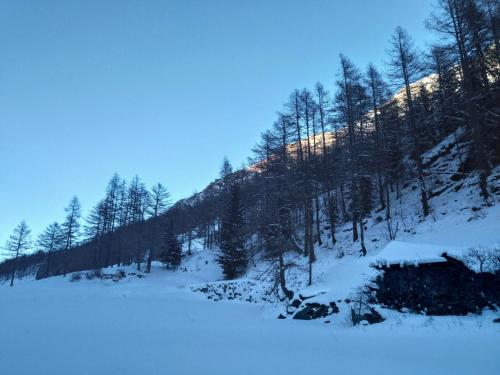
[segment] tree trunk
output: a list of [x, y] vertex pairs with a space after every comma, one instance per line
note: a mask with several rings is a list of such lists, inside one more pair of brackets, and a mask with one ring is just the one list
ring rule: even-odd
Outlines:
[[380, 171], [379, 170], [377, 174], [378, 184], [379, 198], [382, 211], [385, 208], [384, 190], [383, 187], [382, 176]]
[[364, 226], [363, 217], [362, 215], [359, 222], [360, 224], [360, 232], [361, 250], [361, 254], [362, 256], [366, 256], [367, 252], [365, 247], [364, 234]]
[[188, 255], [191, 255], [191, 251], [192, 239], [192, 231], [190, 228], [188, 236]]
[[318, 245], [322, 245], [321, 231], [320, 224], [320, 207], [318, 195], [316, 193], [315, 197], [316, 215], [316, 223], [317, 239]]
[[358, 213], [354, 211], [352, 217], [353, 236], [353, 242], [356, 242], [358, 239], [358, 232], [357, 227], [358, 217]]
[[282, 290], [286, 297], [290, 300], [292, 300], [294, 295], [293, 291], [289, 290], [286, 286], [285, 273], [285, 268], [284, 263], [283, 256], [281, 253], [279, 256], [279, 278], [280, 286]]
[[336, 242], [335, 232], [336, 226], [336, 203], [335, 205], [336, 198], [331, 196], [331, 192], [329, 192], [328, 195], [328, 200], [327, 204], [329, 216], [330, 227], [332, 242], [334, 246]]
[[14, 284], [15, 272], [16, 272], [17, 264], [18, 255], [19, 251], [17, 251], [14, 264], [12, 271], [10, 285], [11, 288]]
[[152, 255], [152, 250], [150, 250], [148, 255], [147, 262], [145, 270], [146, 273], [150, 273], [151, 271]]

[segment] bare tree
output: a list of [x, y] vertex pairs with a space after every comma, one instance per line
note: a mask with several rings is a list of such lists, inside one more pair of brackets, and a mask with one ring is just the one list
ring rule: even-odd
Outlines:
[[411, 38], [403, 28], [398, 26], [393, 33], [391, 40], [391, 45], [389, 50], [390, 62], [389, 60], [390, 75], [395, 81], [403, 85], [406, 101], [407, 118], [409, 123], [412, 147], [412, 158], [415, 162], [419, 184], [421, 199], [422, 209], [424, 217], [428, 216], [430, 210], [428, 200], [428, 195], [425, 182], [422, 158], [421, 154], [423, 150], [419, 141], [416, 122], [416, 114], [412, 89], [412, 83], [421, 78], [423, 73], [422, 68], [422, 62]]
[[65, 238], [65, 250], [72, 248], [77, 242], [79, 236], [80, 226], [79, 220], [81, 216], [81, 206], [78, 199], [75, 195], [71, 200], [68, 206], [65, 208], [66, 216], [65, 220], [62, 226]]
[[19, 256], [24, 254], [31, 246], [31, 232], [27, 225], [25, 221], [22, 221], [14, 230], [7, 241], [6, 246], [6, 251], [10, 254], [10, 258], [14, 260], [14, 265], [12, 269], [10, 285], [12, 287], [14, 284], [14, 280], [16, 271], [16, 267]]
[[151, 199], [149, 205], [149, 212], [152, 217], [156, 217], [165, 213], [168, 208], [170, 203], [169, 200], [170, 195], [165, 186], [160, 183], [158, 183], [152, 187], [150, 195]]
[[50, 276], [50, 270], [52, 254], [55, 251], [59, 251], [65, 249], [65, 239], [64, 234], [60, 225], [56, 221], [47, 227], [39, 236], [37, 242], [38, 248], [42, 251], [47, 252], [46, 274]]
[[[366, 88], [363, 84], [361, 75], [359, 71], [349, 59], [342, 55], [340, 55], [341, 67], [340, 77], [337, 83], [338, 91], [336, 96], [335, 105], [338, 121], [346, 126], [347, 132], [347, 151], [348, 162], [347, 167], [350, 180], [352, 208], [353, 238], [353, 242], [356, 242], [359, 237], [361, 244], [361, 254], [365, 256], [366, 252], [364, 240], [363, 214], [364, 214], [362, 198], [363, 193], [361, 189], [363, 184], [363, 166], [361, 161], [364, 157], [362, 144], [363, 138], [362, 126], [368, 107]], [[360, 230], [358, 233], [358, 222], [360, 226]]]
[[477, 268], [481, 273], [486, 272], [494, 272], [500, 269], [500, 248], [494, 248], [490, 249], [481, 247], [474, 247], [467, 250], [463, 257], [464, 261], [469, 267], [473, 268]]

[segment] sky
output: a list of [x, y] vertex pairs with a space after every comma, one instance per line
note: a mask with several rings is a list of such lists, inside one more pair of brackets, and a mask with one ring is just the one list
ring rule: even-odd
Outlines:
[[216, 178], [224, 155], [237, 167], [246, 161], [261, 132], [269, 127], [294, 88], [313, 87], [318, 80], [333, 92], [340, 52], [349, 57], [362, 69], [371, 61], [382, 68], [390, 35], [397, 24], [406, 28], [421, 48], [432, 38], [422, 23], [432, 10], [432, 0], [310, 0], [255, 0], [251, 1], [211, 0], [156, 1], [122, 0], [2, 0], [0, 4], [0, 247], [20, 221], [25, 219], [35, 235], [51, 222], [63, 220], [65, 207], [73, 195], [79, 196], [84, 213], [102, 197], [107, 182], [115, 172], [130, 180], [137, 173], [149, 187], [159, 181], [168, 187], [174, 200], [189, 196]]

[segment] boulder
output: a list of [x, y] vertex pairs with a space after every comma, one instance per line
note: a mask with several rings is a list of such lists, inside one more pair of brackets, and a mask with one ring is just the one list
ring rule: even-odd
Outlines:
[[355, 309], [351, 309], [351, 315], [352, 323], [355, 325], [362, 324], [360, 325], [365, 325], [379, 323], [383, 321], [384, 321], [384, 319], [380, 314], [378, 311], [371, 307], [370, 306], [369, 310], [366, 310], [360, 313], [356, 312]]
[[339, 311], [339, 309], [335, 302], [331, 301], [333, 302], [329, 302], [331, 303], [329, 304], [332, 310], [332, 313], [338, 313]]
[[332, 302], [328, 305], [312, 302], [314, 303], [306, 303], [303, 309], [299, 311], [294, 315], [293, 319], [304, 320], [311, 320], [316, 319], [323, 318], [330, 315], [334, 313], [338, 313], [339, 310], [335, 303], [336, 302]]

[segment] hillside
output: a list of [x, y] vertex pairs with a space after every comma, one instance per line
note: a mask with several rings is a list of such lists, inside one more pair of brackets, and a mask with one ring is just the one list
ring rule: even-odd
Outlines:
[[[288, 272], [287, 278], [290, 288], [294, 290], [296, 295], [320, 295], [317, 299], [334, 301], [347, 299], [360, 287], [366, 283], [378, 273], [372, 266], [381, 262], [398, 263], [423, 263], [442, 260], [441, 254], [446, 253], [461, 259], [469, 249], [479, 247], [500, 249], [500, 237], [498, 233], [498, 224], [500, 220], [499, 192], [497, 188], [494, 203], [489, 206], [485, 204], [484, 199], [477, 195], [478, 175], [464, 178], [457, 181], [455, 177], [459, 167], [456, 145], [450, 140], [454, 137], [449, 137], [427, 153], [424, 159], [432, 170], [444, 172], [430, 180], [432, 217], [424, 221], [418, 209], [419, 195], [415, 188], [416, 181], [408, 183], [401, 193], [404, 199], [394, 204], [395, 220], [400, 225], [395, 240], [390, 241], [385, 221], [381, 219], [379, 210], [374, 211], [364, 220], [367, 252], [367, 257], [359, 257], [359, 243], [353, 243], [351, 236], [351, 224], [347, 223], [337, 228], [337, 242], [333, 245], [327, 239], [322, 246], [316, 245], [317, 260], [313, 266], [313, 286], [307, 287], [307, 258], [298, 254], [289, 254], [289, 260], [296, 264]], [[237, 298], [243, 301], [250, 299], [258, 301], [267, 300], [276, 301], [265, 293], [272, 289], [273, 276], [268, 273], [269, 262], [256, 257], [243, 280], [251, 280], [252, 288], [242, 281], [242, 287], [252, 291], [243, 293]], [[207, 260], [211, 266], [215, 261], [213, 257], [219, 250], [214, 248], [208, 257], [198, 242], [199, 253], [192, 256], [200, 264]], [[500, 168], [497, 168], [490, 178], [494, 186], [498, 186]], [[325, 214], [321, 225], [323, 232], [328, 233], [328, 222]], [[218, 298], [228, 299], [223, 292]]]
[[[379, 21], [394, 12], [395, 4], [366, 8], [340, 1], [332, 9], [354, 6], [356, 18], [349, 19], [343, 30], [320, 17], [325, 4], [279, 4], [279, 17], [268, 17], [271, 4], [189, 4], [185, 13], [174, 11], [182, 3], [144, 5], [149, 12], [133, 12], [136, 33], [140, 29], [141, 38], [112, 20], [136, 8], [112, 4], [113, 12], [90, 12], [99, 16], [94, 21], [76, 22], [59, 16], [59, 12], [35, 12], [65, 21], [60, 29], [50, 29], [50, 40], [62, 34], [71, 43], [71, 52], [86, 69], [99, 67], [101, 55], [72, 53], [87, 44], [90, 25], [100, 20], [123, 37], [110, 39], [106, 49], [114, 57], [101, 75], [97, 69], [91, 76], [121, 75], [113, 92], [125, 100], [111, 104], [107, 92], [87, 83], [87, 92], [76, 90], [80, 112], [67, 106], [61, 95], [55, 106], [57, 111], [72, 111], [60, 119], [52, 107], [36, 99], [12, 104], [18, 115], [7, 116], [10, 177], [23, 176], [7, 195], [9, 211], [29, 207], [30, 218], [11, 216], [17, 221], [2, 250], [7, 256], [0, 261], [0, 375], [187, 374], [227, 375], [316, 374], [500, 374], [500, 6], [495, 0], [438, 0], [424, 27], [437, 35], [433, 42], [421, 50], [407, 30], [397, 25], [388, 39], [382, 68], [368, 61], [380, 60], [366, 44], [378, 38]], [[263, 69], [273, 67], [273, 78], [285, 73], [301, 82], [332, 64], [330, 54], [307, 55], [307, 46], [330, 52], [337, 47], [321, 41], [325, 32], [351, 47], [362, 37], [361, 55], [371, 54], [357, 63], [341, 53], [326, 85], [292, 89], [279, 107], [269, 112], [268, 103], [276, 103], [274, 90], [290, 89], [267, 80]], [[203, 190], [172, 203], [171, 196], [190, 191], [186, 184], [207, 183], [203, 168], [213, 156], [238, 149], [240, 162], [250, 126], [263, 126], [242, 166], [235, 169], [226, 156], [216, 177]], [[46, 212], [55, 195], [65, 195], [68, 185], [92, 195], [93, 205], [74, 194], [55, 220]], [[36, 133], [19, 127], [27, 113], [38, 127], [36, 106], [48, 110]], [[89, 181], [113, 168], [115, 172], [98, 196]], [[35, 76], [62, 77], [66, 86], [80, 74], [45, 74], [46, 67]], [[291, 22], [298, 6], [305, 11], [307, 22]], [[287, 63], [299, 57], [302, 68], [289, 73]], [[52, 52], [51, 66], [62, 69], [65, 62]], [[42, 173], [28, 163], [48, 159]], [[86, 43], [79, 43], [72, 32], [81, 27]], [[258, 79], [250, 94], [241, 82]], [[126, 74], [123, 66], [133, 62], [137, 71]], [[167, 179], [150, 186], [152, 175]], [[172, 28], [170, 23], [178, 18], [183, 30]], [[265, 24], [280, 25], [280, 36]], [[43, 91], [51, 95], [58, 91], [46, 84]], [[48, 224], [40, 231], [38, 215]], [[138, 45], [155, 52], [141, 54]], [[211, 42], [198, 51], [200, 40]], [[182, 53], [175, 53], [174, 43], [181, 45]], [[411, 2], [396, 2], [406, 10]], [[146, 179], [135, 173], [142, 168]], [[292, 46], [293, 54], [281, 52]]]
[[[486, 299], [480, 296], [481, 307], [474, 306], [478, 298], [474, 293], [458, 296], [466, 302], [458, 304], [450, 296], [439, 297], [445, 311], [432, 300], [424, 300], [428, 305], [419, 310], [409, 297], [423, 291], [404, 289], [397, 304], [382, 296], [380, 286], [390, 281], [385, 275], [398, 275], [399, 270], [423, 273], [415, 279], [433, 277], [432, 270], [441, 270], [438, 278], [428, 283], [425, 297], [441, 290], [452, 291], [446, 278], [456, 270], [450, 260], [461, 263], [472, 247], [500, 251], [498, 228], [500, 221], [500, 167], [494, 168], [487, 180], [491, 195], [488, 201], [478, 194], [479, 175], [476, 171], [464, 172], [463, 160], [467, 158], [470, 145], [462, 135], [463, 129], [458, 129], [422, 155], [428, 173], [426, 177], [431, 214], [425, 218], [421, 212], [418, 179], [413, 176], [391, 192], [391, 234], [383, 211], [377, 206], [363, 217], [366, 256], [360, 254], [360, 242], [352, 240], [352, 221], [339, 221], [335, 230], [336, 242], [332, 242], [327, 206], [320, 202], [318, 224], [323, 242], [314, 244], [315, 260], [312, 264], [311, 284], [308, 279], [309, 258], [299, 251], [288, 251], [284, 255], [286, 286], [294, 295], [287, 299], [279, 287], [275, 260], [267, 258], [256, 239], [246, 272], [234, 280], [225, 280], [218, 260], [221, 250], [216, 242], [209, 244], [204, 231], [182, 232], [183, 225], [178, 226], [178, 237], [182, 244], [182, 264], [174, 271], [158, 261], [152, 261], [151, 272], [145, 272], [146, 258], [142, 259], [141, 271], [136, 264], [115, 265], [93, 271], [82, 263], [75, 272], [36, 279], [44, 265], [43, 258], [29, 264], [13, 289], [5, 276], [0, 287], [0, 318], [4, 345], [0, 345], [0, 361], [3, 372], [16, 375], [51, 374], [84, 374], [101, 372], [163, 374], [167, 368], [172, 373], [254, 374], [327, 372], [352, 373], [391, 373], [397, 370], [409, 374], [462, 374], [495, 373], [499, 371], [498, 352], [500, 333], [498, 306], [498, 279], [489, 285]], [[252, 184], [259, 172], [238, 171], [209, 185], [206, 190], [176, 204], [164, 220], [184, 214], [187, 207], [197, 210], [223, 191], [228, 180]], [[159, 225], [149, 219], [133, 229], [122, 228], [124, 240]], [[478, 264], [468, 264], [460, 271], [467, 277], [498, 277], [498, 273], [479, 273]], [[299, 250], [303, 245], [304, 226], [297, 226], [296, 238]], [[90, 242], [74, 250], [83, 254], [94, 249]], [[478, 286], [461, 281], [464, 291]], [[22, 353], [30, 352], [30, 361], [23, 360]]]
[[[202, 239], [193, 241], [190, 256], [184, 243], [185, 258], [179, 271], [166, 270], [160, 262], [154, 262], [151, 274], [136, 270], [136, 265], [103, 269], [100, 278], [87, 279], [86, 273], [81, 273], [81, 281], [72, 275], [52, 277], [42, 280], [22, 279], [14, 289], [1, 285], [0, 302], [0, 321], [7, 322], [2, 328], [3, 342], [0, 361], [4, 373], [20, 375], [34, 375], [32, 363], [37, 363], [41, 373], [64, 374], [98, 373], [104, 368], [115, 373], [137, 373], [160, 374], [167, 370], [178, 375], [200, 373], [235, 374], [321, 372], [361, 373], [365, 372], [390, 373], [397, 369], [407, 374], [462, 374], [495, 373], [498, 369], [499, 324], [492, 322], [499, 314], [487, 309], [480, 315], [458, 316], [427, 316], [375, 306], [385, 320], [380, 324], [351, 326], [349, 297], [378, 273], [369, 265], [384, 262], [395, 264], [437, 262], [443, 250], [458, 256], [471, 246], [499, 246], [498, 225], [500, 221], [500, 208], [498, 204], [486, 207], [476, 193], [476, 177], [460, 180], [461, 189], [454, 189], [456, 182], [445, 176], [439, 186], [454, 184], [432, 200], [433, 218], [422, 222], [413, 206], [418, 204], [418, 196], [409, 184], [403, 193], [411, 197], [406, 204], [395, 208], [404, 224], [394, 241], [389, 241], [375, 211], [366, 219], [367, 257], [360, 257], [349, 236], [349, 223], [338, 228], [338, 242], [334, 248], [327, 242], [316, 249], [318, 258], [314, 265], [314, 284], [309, 288], [301, 266], [307, 265], [304, 256], [290, 256], [298, 265], [287, 274], [289, 285], [296, 293], [316, 296], [306, 301], [318, 303], [336, 302], [339, 312], [314, 321], [276, 319], [280, 313], [287, 317], [288, 306], [267, 293], [271, 284], [263, 272], [267, 267], [266, 261], [255, 259], [247, 274], [235, 281], [221, 281], [223, 275], [214, 258], [219, 249], [204, 250]], [[445, 165], [452, 171], [453, 151], [433, 159], [435, 168]], [[31, 353], [29, 363], [19, 357], [26, 352]], [[433, 151], [438, 152], [447, 143], [443, 143]]]

